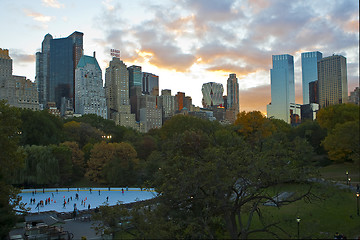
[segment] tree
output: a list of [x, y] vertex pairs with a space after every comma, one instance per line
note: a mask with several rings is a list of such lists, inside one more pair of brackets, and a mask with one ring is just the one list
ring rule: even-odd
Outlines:
[[34, 111], [27, 109], [21, 111], [21, 118], [22, 122], [21, 129], [22, 134], [21, 135], [21, 145], [44, 145], [57, 144], [61, 142], [62, 136], [62, 130], [63, 124], [60, 118], [57, 117], [44, 110], [45, 111]]
[[4, 100], [0, 100], [0, 166], [0, 227], [0, 238], [5, 240], [10, 230], [15, 224], [17, 220], [17, 216], [15, 213], [14, 208], [18, 206], [22, 208], [24, 207], [20, 205], [20, 197], [17, 195], [19, 191], [10, 184], [13, 176], [17, 170], [23, 166], [23, 160], [24, 156], [23, 152], [18, 150], [19, 137], [21, 122], [19, 110], [13, 107], [8, 106]]
[[84, 147], [87, 143], [91, 143], [93, 144], [102, 140], [102, 135], [106, 134], [87, 123], [72, 121], [64, 124], [64, 131], [66, 138], [66, 140], [70, 141], [74, 141], [78, 143], [80, 148]]
[[[269, 200], [278, 206], [290, 203], [309, 195], [309, 192], [298, 193], [290, 198], [279, 201], [274, 201], [272, 189], [280, 184], [306, 181], [312, 172], [308, 159], [312, 154], [312, 147], [303, 139], [297, 138], [289, 142], [285, 135], [275, 135], [264, 140], [262, 151], [254, 150], [252, 145], [243, 140], [241, 136], [235, 135], [231, 132], [221, 129], [212, 136], [216, 138], [212, 140], [203, 132], [188, 131], [175, 136], [173, 145], [167, 145], [166, 157], [168, 163], [156, 172], [154, 184], [159, 196], [159, 204], [166, 209], [172, 209], [161, 221], [169, 218], [178, 225], [183, 238], [218, 238], [223, 236], [215, 235], [220, 231], [226, 231], [232, 239], [245, 239], [255, 232], [263, 231], [278, 236], [278, 223], [264, 217], [261, 206]], [[255, 217], [262, 221], [262, 228], [253, 228], [251, 223]], [[193, 151], [189, 151], [189, 146], [193, 146]]]
[[356, 105], [352, 104], [338, 104], [336, 105], [332, 105], [328, 107], [320, 109], [317, 114], [317, 120], [319, 124], [321, 127], [326, 129], [331, 132], [336, 126], [337, 124], [341, 124], [350, 121], [354, 121], [359, 120], [359, 117], [360, 107]]
[[72, 153], [71, 155], [72, 167], [73, 167], [72, 172], [72, 177], [73, 181], [75, 181], [79, 180], [83, 177], [85, 173], [86, 165], [84, 157], [84, 152], [81, 150], [76, 142], [65, 142], [60, 145], [63, 145], [70, 149]]
[[88, 163], [88, 168], [86, 174], [87, 177], [92, 181], [100, 183], [108, 183], [115, 184], [130, 185], [132, 181], [136, 181], [136, 177], [134, 178], [134, 174], [133, 170], [135, 169], [138, 162], [136, 158], [136, 152], [130, 144], [126, 143], [108, 143], [103, 142], [95, 144], [91, 152], [91, 157]]

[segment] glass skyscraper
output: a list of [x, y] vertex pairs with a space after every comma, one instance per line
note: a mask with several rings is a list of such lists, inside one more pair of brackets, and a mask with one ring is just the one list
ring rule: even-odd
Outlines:
[[272, 117], [274, 118], [283, 120], [288, 123], [290, 123], [290, 103], [295, 104], [295, 98], [294, 75], [294, 63], [293, 56], [286, 54], [282, 55], [272, 55], [272, 69], [270, 69], [271, 79], [271, 103], [267, 107], [267, 115], [270, 119]]
[[145, 72], [143, 73], [142, 84], [142, 93], [148, 95], [160, 96], [159, 95], [159, 78], [157, 75], [150, 73]]
[[318, 51], [314, 51], [316, 52], [306, 52], [301, 54], [302, 74], [302, 80], [303, 100], [303, 104], [308, 104], [310, 103], [309, 94], [309, 83], [318, 80], [317, 62], [322, 59], [322, 53]]
[[79, 32], [75, 32], [65, 38], [53, 39], [50, 33], [46, 35], [42, 44], [42, 52], [38, 52], [36, 55], [36, 80], [39, 93], [40, 103], [45, 105], [49, 102], [55, 102], [57, 108], [61, 109], [61, 103], [65, 101], [70, 101], [73, 108], [75, 103], [74, 100], [75, 94], [74, 90], [75, 82], [75, 69], [79, 61], [83, 54], [83, 33]]

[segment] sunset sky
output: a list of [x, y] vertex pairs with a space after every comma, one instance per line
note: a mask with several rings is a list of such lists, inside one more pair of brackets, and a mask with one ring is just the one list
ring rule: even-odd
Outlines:
[[352, 92], [359, 82], [359, 0], [303, 0], [299, 1], [277, 0], [101, 0], [0, 0], [0, 48], [9, 49], [13, 64], [13, 74], [24, 76], [35, 81], [35, 53], [40, 50], [44, 36], [49, 33], [55, 38], [66, 37], [75, 31], [84, 32], [84, 54], [91, 55], [96, 51], [96, 57], [104, 73], [111, 59], [110, 52], [112, 48], [121, 50], [121, 59], [129, 66], [134, 64], [142, 66], [143, 71], [150, 72], [159, 76], [160, 89], [171, 89], [174, 96], [179, 90], [192, 98], [195, 106], [201, 106], [201, 87], [203, 83], [210, 82], [223, 83], [226, 96], [226, 81], [230, 73], [236, 73], [239, 80], [240, 92], [240, 109], [246, 111], [259, 110], [266, 114], [266, 105], [271, 101], [270, 90], [270, 81], [271, 55], [282, 54], [294, 55], [296, 102], [302, 104], [301, 71], [300, 52], [313, 51], [321, 51], [324, 57], [334, 54], [339, 54], [347, 57], [348, 83], [348, 90]]

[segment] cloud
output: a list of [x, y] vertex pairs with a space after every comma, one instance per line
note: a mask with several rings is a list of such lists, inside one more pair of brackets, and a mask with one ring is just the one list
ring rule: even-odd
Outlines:
[[51, 16], [46, 16], [40, 13], [36, 12], [33, 11], [28, 9], [24, 9], [25, 14], [30, 17], [34, 19], [36, 21], [43, 23], [47, 23], [54, 19], [56, 18]]
[[35, 55], [33, 54], [27, 54], [22, 51], [23, 50], [15, 49], [10, 49], [10, 57], [14, 60], [12, 61], [17, 63], [15, 64], [23, 64], [34, 63], [35, 61]]
[[45, 5], [47, 7], [57, 8], [61, 8], [64, 7], [64, 4], [60, 4], [57, 0], [42, 0], [43, 5]]
[[251, 111], [258, 110], [265, 114], [266, 114], [266, 105], [270, 103], [271, 101], [271, 86], [269, 85], [264, 85], [256, 87], [242, 90], [241, 88], [239, 92], [240, 111]]

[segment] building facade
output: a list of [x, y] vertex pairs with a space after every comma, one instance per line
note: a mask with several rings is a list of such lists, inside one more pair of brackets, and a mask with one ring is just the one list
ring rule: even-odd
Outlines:
[[229, 77], [227, 81], [227, 108], [230, 109], [234, 109], [236, 115], [238, 114], [240, 110], [239, 99], [239, 87], [238, 80], [236, 76], [236, 74], [232, 73], [233, 74], [229, 74]]
[[204, 108], [209, 108], [213, 106], [223, 106], [223, 95], [224, 89], [222, 84], [213, 82], [208, 82], [210, 83], [204, 83], [202, 86], [202, 95], [203, 93], [202, 103]]
[[110, 62], [109, 66], [106, 70], [105, 77], [105, 91], [107, 103], [107, 108], [108, 118], [114, 120], [117, 125], [138, 129], [135, 119], [135, 114], [131, 114], [131, 110], [129, 96], [129, 73], [127, 67], [124, 62], [118, 58], [114, 57]]
[[318, 84], [318, 81], [314, 81], [309, 83], [309, 102], [312, 103], [317, 103], [318, 105], [319, 101]]
[[14, 96], [14, 85], [12, 79], [12, 60], [9, 55], [9, 50], [7, 49], [1, 49], [0, 47], [0, 99], [4, 99], [8, 101], [9, 104], [11, 104], [10, 102]]
[[83, 115], [86, 114], [95, 114], [102, 117], [102, 118], [107, 119], [107, 110], [105, 94], [105, 90], [103, 86], [102, 73], [101, 69], [95, 57], [83, 55], [80, 60], [76, 68], [75, 73], [75, 113]]
[[160, 103], [162, 111], [163, 122], [169, 119], [174, 116], [175, 112], [175, 96], [172, 96], [171, 94], [171, 90], [167, 89], [161, 90]]
[[294, 75], [294, 65], [293, 56], [286, 54], [282, 55], [272, 55], [272, 69], [270, 70], [271, 78], [271, 103], [267, 107], [267, 116], [270, 118], [274, 118], [283, 120], [288, 123], [291, 123], [290, 112], [290, 104], [295, 104], [295, 98]]
[[60, 38], [54, 39], [49, 33], [43, 39], [41, 52], [36, 52], [36, 82], [39, 93], [40, 103], [45, 106], [49, 102], [55, 102], [57, 109], [65, 108], [60, 104], [70, 102], [73, 109], [75, 106], [75, 90], [74, 92], [75, 84], [75, 69], [83, 54], [83, 33], [75, 31], [75, 32], [65, 38]]
[[156, 96], [159, 96], [159, 76], [156, 75], [151, 73], [143, 72], [142, 85], [142, 93], [144, 94]]
[[358, 105], [359, 105], [359, 99], [360, 91], [359, 87], [357, 87], [353, 90], [355, 91], [350, 92], [350, 96], [349, 97], [348, 102], [351, 103]]
[[309, 92], [309, 83], [318, 80], [317, 62], [322, 59], [322, 53], [318, 51], [314, 51], [316, 52], [309, 52], [301, 53], [302, 74], [302, 80], [303, 100], [303, 104], [308, 104], [310, 103]]
[[321, 59], [318, 63], [318, 79], [319, 101], [320, 109], [335, 104], [347, 103], [348, 98], [347, 71], [346, 58], [340, 55], [334, 55]]
[[161, 108], [158, 107], [157, 100], [157, 96], [147, 95], [141, 95], [139, 100], [140, 104], [140, 131], [146, 133], [144, 132], [148, 132], [151, 129], [157, 128], [161, 128], [162, 124], [162, 112]]

